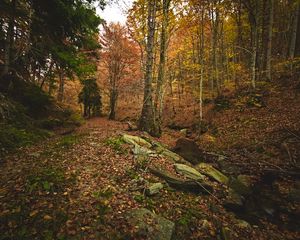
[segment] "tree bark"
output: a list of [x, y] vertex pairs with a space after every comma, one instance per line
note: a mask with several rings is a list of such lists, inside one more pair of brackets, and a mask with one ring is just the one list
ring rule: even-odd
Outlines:
[[170, 0], [163, 0], [163, 16], [160, 40], [160, 58], [158, 74], [157, 83], [156, 93], [154, 105], [155, 109], [155, 113], [158, 125], [159, 131], [161, 132], [162, 113], [163, 109], [163, 86], [165, 82], [165, 65], [166, 61], [167, 41], [167, 32], [169, 17], [169, 12]]
[[59, 72], [59, 87], [58, 92], [57, 99], [59, 102], [63, 102], [64, 96], [64, 78], [62, 69], [60, 69]]
[[267, 45], [266, 62], [266, 74], [267, 80], [269, 80], [270, 81], [272, 77], [271, 74], [271, 67], [272, 49], [272, 38], [273, 32], [274, 10], [274, 0], [269, 0], [269, 16], [268, 33]]
[[148, 27], [147, 42], [146, 51], [147, 55], [145, 76], [144, 83], [145, 84], [144, 89], [144, 98], [142, 111], [139, 123], [139, 128], [140, 130], [148, 132], [150, 135], [158, 137], [161, 135], [160, 129], [158, 127], [155, 118], [154, 108], [153, 104], [152, 93], [152, 77], [154, 58], [154, 42], [156, 22], [157, 0], [148, 1]]
[[115, 111], [117, 102], [118, 94], [117, 90], [116, 89], [112, 89], [110, 95], [110, 110], [109, 119], [111, 120], [115, 120]]
[[200, 74], [199, 91], [199, 112], [200, 126], [203, 119], [203, 89], [204, 71], [204, 7], [202, 7], [201, 12], [201, 31], [200, 29], [201, 35], [200, 52], [199, 56], [200, 60]]
[[299, 16], [299, 2], [296, 3], [295, 14], [293, 18], [292, 28], [290, 44], [289, 51], [289, 58], [293, 59], [295, 57], [296, 45], [297, 39], [297, 35]]
[[16, 6], [17, 0], [12, 0], [11, 3], [11, 13], [9, 17], [9, 20], [7, 32], [5, 42], [4, 61], [4, 66], [3, 70], [2, 75], [4, 75], [8, 73], [11, 66], [12, 56], [12, 48], [14, 40], [14, 32], [15, 20], [15, 16]]

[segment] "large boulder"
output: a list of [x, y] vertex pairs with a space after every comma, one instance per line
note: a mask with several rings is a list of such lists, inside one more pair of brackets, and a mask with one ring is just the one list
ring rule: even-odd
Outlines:
[[240, 175], [236, 178], [230, 178], [229, 183], [228, 181], [228, 186], [234, 190], [237, 193], [245, 197], [251, 194], [251, 184], [248, 179], [247, 176], [243, 175]]
[[176, 145], [173, 150], [176, 153], [182, 157], [186, 160], [194, 165], [195, 165], [203, 161], [204, 155], [203, 151], [202, 151], [194, 141], [185, 138], [181, 138], [177, 140]]
[[243, 200], [244, 202], [244, 198], [232, 189], [230, 188], [226, 199], [224, 203], [224, 206], [227, 210], [235, 212], [239, 212], [243, 211], [244, 205]]
[[179, 173], [187, 177], [188, 178], [196, 180], [204, 180], [205, 176], [200, 173], [195, 169], [191, 167], [184, 164], [174, 164], [175, 170]]
[[167, 220], [167, 219], [156, 214], [155, 214], [149, 210], [144, 208], [139, 208], [141, 209], [136, 209], [132, 210], [128, 213], [127, 218], [129, 224], [136, 227], [137, 231], [132, 237], [135, 238], [140, 238], [152, 240], [171, 240], [175, 230], [175, 224], [171, 221]]
[[201, 173], [208, 176], [213, 179], [220, 183], [225, 184], [227, 185], [229, 181], [229, 178], [222, 173], [218, 170], [213, 167], [212, 165], [205, 163], [199, 163], [195, 168]]

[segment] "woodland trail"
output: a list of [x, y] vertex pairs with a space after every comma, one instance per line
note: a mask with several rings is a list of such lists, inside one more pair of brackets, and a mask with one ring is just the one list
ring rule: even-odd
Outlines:
[[[235, 233], [232, 239], [297, 239], [297, 232], [287, 232], [272, 225], [267, 224], [268, 228], [260, 228], [256, 226], [252, 228], [241, 228], [236, 225], [236, 219], [222, 207], [216, 196], [204, 195], [196, 196], [192, 194], [175, 191], [167, 188], [157, 197], [147, 198], [132, 186], [147, 179], [154, 179], [149, 172], [138, 168], [128, 146], [122, 146], [118, 139], [121, 134], [126, 132], [127, 124], [108, 120], [101, 118], [95, 118], [88, 121], [72, 134], [64, 136], [56, 136], [33, 146], [20, 149], [14, 154], [8, 156], [0, 168], [0, 225], [1, 239], [132, 239], [128, 237], [137, 230], [127, 224], [125, 214], [129, 209], [144, 207], [156, 212], [177, 223], [176, 231], [177, 239], [216, 239], [219, 235], [221, 226], [227, 226], [233, 228]], [[225, 188], [215, 185], [218, 198], [222, 198]], [[171, 136], [162, 137], [167, 141]], [[163, 159], [157, 159], [163, 163]]]
[[[124, 190], [122, 184], [111, 184], [117, 179], [122, 177], [126, 168], [131, 166], [132, 162], [131, 157], [118, 154], [103, 141], [109, 137], [112, 137], [125, 130], [124, 124], [99, 118], [90, 120], [76, 131], [76, 133], [69, 136], [55, 137], [39, 144], [19, 150], [16, 154], [10, 155], [0, 169], [1, 231], [3, 233], [0, 239], [30, 239], [34, 238], [39, 239], [51, 239], [58, 234], [63, 240], [65, 236], [76, 236], [82, 239], [89, 235], [88, 239], [95, 239], [98, 231], [106, 237], [106, 231], [111, 231], [107, 225], [104, 229], [98, 229], [97, 225], [101, 211], [106, 211], [106, 199], [103, 206], [97, 206], [97, 194], [111, 188], [119, 192], [114, 197], [116, 201], [114, 206], [110, 206], [115, 212], [122, 211], [125, 206], [130, 207], [131, 201], [123, 194]], [[116, 186], [120, 187], [116, 190]]]

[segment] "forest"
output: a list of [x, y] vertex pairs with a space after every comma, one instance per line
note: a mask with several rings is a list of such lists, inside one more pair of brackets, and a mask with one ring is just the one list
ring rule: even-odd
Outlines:
[[67, 240], [122, 239], [179, 240], [184, 239], [225, 240], [293, 240], [300, 239], [300, 0], [46, 0], [0, 0], [0, 240], [23, 239]]

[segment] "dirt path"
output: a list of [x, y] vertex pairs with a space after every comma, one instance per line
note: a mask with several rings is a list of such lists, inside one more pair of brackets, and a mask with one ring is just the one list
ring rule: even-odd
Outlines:
[[[216, 239], [222, 226], [229, 226], [234, 232], [233, 239], [297, 239], [297, 233], [288, 233], [272, 225], [266, 225], [269, 229], [256, 226], [252, 228], [242, 228], [237, 226], [236, 220], [231, 214], [226, 212], [215, 198], [211, 196], [198, 196], [186, 193], [178, 192], [168, 188], [159, 195], [151, 198], [145, 197], [137, 187], [146, 180], [154, 182], [160, 180], [147, 173], [142, 166], [138, 168], [128, 146], [122, 144], [118, 138], [126, 129], [126, 124], [107, 120], [103, 118], [97, 118], [88, 121], [73, 134], [65, 136], [57, 136], [30, 147], [18, 150], [15, 154], [8, 156], [4, 164], [0, 168], [0, 239], [128, 239], [136, 229], [129, 227], [125, 220], [125, 212], [129, 209], [140, 207], [145, 207], [177, 223], [176, 232], [177, 239]], [[163, 136], [165, 140], [171, 142], [171, 136]], [[220, 199], [224, 188], [221, 192], [215, 192]]]
[[[122, 183], [112, 186], [115, 180], [122, 177], [125, 171], [132, 163], [132, 157], [116, 153], [105, 140], [110, 137], [116, 136], [125, 129], [124, 124], [107, 120], [102, 118], [90, 120], [70, 136], [56, 137], [31, 147], [20, 149], [17, 153], [7, 157], [5, 162], [0, 169], [0, 194], [1, 234], [0, 239], [43, 239], [50, 239], [60, 236], [62, 240], [66, 236], [76, 239], [95, 239], [98, 231], [100, 235], [106, 236], [106, 231], [112, 231], [109, 227], [102, 228], [98, 222], [102, 220], [104, 213], [113, 207], [114, 211], [122, 210], [124, 205], [129, 206], [128, 200], [120, 190]], [[104, 195], [113, 191], [119, 192], [109, 202], [117, 202], [117, 206], [108, 206], [108, 197]], [[116, 186], [120, 187], [117, 191]]]

